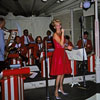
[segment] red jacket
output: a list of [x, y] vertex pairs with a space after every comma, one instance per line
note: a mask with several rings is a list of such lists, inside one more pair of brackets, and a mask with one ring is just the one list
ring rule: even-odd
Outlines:
[[39, 48], [37, 44], [35, 44], [34, 49], [34, 53], [33, 54], [35, 59], [38, 58], [37, 52], [38, 53], [39, 52]]
[[40, 51], [39, 48], [38, 44], [35, 44], [34, 49], [34, 54], [33, 54], [35, 59], [39, 57], [40, 57], [41, 52], [43, 51], [43, 46]]
[[[87, 40], [87, 42], [85, 46], [86, 50], [87, 53], [91, 53], [92, 51], [92, 45], [91, 40]], [[77, 44], [78, 48], [82, 48], [83, 42], [82, 44], [82, 40], [79, 40]]]
[[43, 42], [43, 46], [45, 49], [45, 43], [46, 39], [48, 41], [52, 41], [49, 43], [47, 43], [47, 49], [49, 49], [54, 48], [53, 41], [52, 35], [50, 38], [46, 37], [44, 37]]
[[[24, 45], [24, 34], [21, 38], [21, 44]], [[32, 42], [35, 40], [31, 37], [33, 36], [28, 35], [29, 40]]]
[[[26, 57], [27, 49], [24, 45], [23, 47], [21, 43], [20, 51], [21, 49], [21, 53], [24, 57], [25, 55]], [[12, 43], [11, 47], [15, 47], [16, 44], [14, 43]]]

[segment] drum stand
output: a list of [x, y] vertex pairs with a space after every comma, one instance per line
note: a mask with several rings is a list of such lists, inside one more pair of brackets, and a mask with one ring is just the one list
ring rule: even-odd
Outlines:
[[72, 60], [72, 73], [73, 77], [72, 78], [72, 82], [70, 84], [72, 88], [75, 84], [76, 85], [80, 86], [80, 84], [79, 83], [75, 81], [74, 72], [74, 60]]

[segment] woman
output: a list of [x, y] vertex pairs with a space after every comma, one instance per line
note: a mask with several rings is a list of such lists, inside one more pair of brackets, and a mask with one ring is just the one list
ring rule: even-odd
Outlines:
[[11, 48], [10, 52], [8, 53], [18, 53], [19, 55], [22, 59], [22, 61], [27, 62], [28, 60], [28, 58], [26, 56], [27, 52], [27, 48], [23, 45], [21, 43], [21, 38], [18, 36], [16, 36], [13, 43], [12, 44], [10, 48]]
[[[64, 28], [63, 30], [61, 24], [60, 20], [53, 20], [52, 24], [53, 26], [56, 31], [53, 35], [53, 40], [55, 49], [53, 55], [51, 69], [50, 75], [53, 76], [57, 76], [56, 81], [55, 95], [56, 99], [61, 99], [58, 94], [58, 92], [60, 92], [64, 95], [66, 95], [68, 94], [64, 92], [63, 88], [63, 84], [64, 74], [69, 74], [71, 73], [71, 69], [70, 62], [64, 48], [64, 40], [65, 42], [64, 37]], [[70, 50], [73, 48], [70, 46], [69, 46], [66, 48]]]
[[41, 74], [41, 66], [40, 55], [42, 51], [43, 53], [43, 46], [42, 37], [41, 36], [37, 36], [35, 40], [36, 42], [35, 46], [34, 47], [34, 53], [35, 63], [39, 68]]

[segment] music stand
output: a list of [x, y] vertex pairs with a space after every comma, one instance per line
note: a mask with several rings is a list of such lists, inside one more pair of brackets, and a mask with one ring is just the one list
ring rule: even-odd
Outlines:
[[75, 68], [74, 70], [74, 60], [79, 61], [83, 61], [83, 50], [84, 52], [84, 59], [87, 60], [87, 56], [86, 53], [85, 48], [80, 48], [82, 49], [74, 49], [71, 51], [66, 50], [66, 52], [68, 56], [69, 60], [73, 61], [72, 62], [72, 73], [73, 77], [72, 78], [72, 82], [69, 84], [71, 84], [71, 88], [72, 87], [77, 84], [80, 86], [80, 84], [79, 83], [75, 81], [74, 72]]
[[83, 61], [83, 50], [84, 52], [84, 58], [86, 61], [87, 57], [87, 56], [84, 48], [80, 48], [82, 49], [75, 49], [74, 51], [74, 49], [71, 51], [66, 50], [66, 52], [68, 56], [69, 60], [73, 61], [72, 62], [72, 73], [73, 77], [72, 78], [72, 82], [69, 84], [71, 84], [71, 88], [72, 87], [77, 84], [80, 86], [81, 85], [77, 82], [75, 82], [74, 71], [75, 70], [74, 67], [74, 60], [79, 61]]
[[72, 68], [73, 66], [72, 70], [72, 74], [73, 78], [72, 76], [72, 82], [70, 83], [71, 85], [72, 88], [75, 84], [76, 85], [80, 86], [80, 84], [79, 83], [75, 81], [74, 72], [74, 60], [72, 60]]

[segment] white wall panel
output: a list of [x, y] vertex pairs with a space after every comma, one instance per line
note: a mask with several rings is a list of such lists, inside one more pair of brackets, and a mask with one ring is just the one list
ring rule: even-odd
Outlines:
[[34, 25], [34, 33], [32, 33], [36, 36], [38, 35], [45, 36], [46, 35], [46, 31], [49, 29], [49, 25], [51, 21], [51, 18], [49, 17], [44, 18], [46, 17], [36, 17], [35, 19], [34, 17], [33, 25], [34, 23], [33, 27]]
[[71, 39], [72, 35], [71, 37], [71, 19], [70, 12], [68, 12], [60, 15], [54, 15], [54, 19], [59, 19], [61, 21], [62, 25], [62, 27], [63, 27], [65, 31], [65, 35], [69, 35]]
[[31, 32], [32, 34], [32, 35], [34, 38], [39, 35], [43, 37], [44, 36], [46, 35], [46, 31], [49, 29], [49, 25], [51, 21], [51, 17], [33, 17], [35, 16], [29, 17], [15, 16], [13, 16], [10, 12], [10, 14], [4, 17], [6, 21], [6, 28], [11, 29], [18, 29], [18, 25], [19, 26], [21, 31], [21, 36], [23, 34], [23, 30], [26, 29], [28, 29], [30, 34]]

